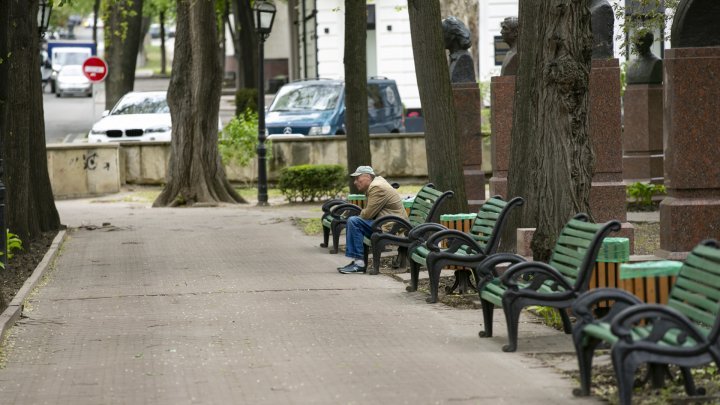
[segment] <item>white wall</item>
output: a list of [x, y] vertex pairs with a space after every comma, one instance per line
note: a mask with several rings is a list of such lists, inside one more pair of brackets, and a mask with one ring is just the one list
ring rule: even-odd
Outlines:
[[[405, 0], [376, 0], [376, 26], [375, 37], [376, 49], [367, 51], [370, 56], [374, 53], [376, 61], [376, 71], [371, 73], [395, 80], [403, 102], [407, 108], [420, 108], [419, 92], [417, 88], [411, 42], [408, 12]], [[318, 67], [319, 77], [344, 79], [344, 0], [322, 0], [317, 2]]]

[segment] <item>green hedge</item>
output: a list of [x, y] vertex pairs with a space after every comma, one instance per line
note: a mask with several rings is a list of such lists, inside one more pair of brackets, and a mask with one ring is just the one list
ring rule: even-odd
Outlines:
[[345, 167], [341, 165], [302, 165], [288, 167], [281, 170], [278, 185], [281, 192], [290, 202], [295, 202], [299, 200], [303, 202], [319, 200], [325, 197], [333, 198], [343, 190], [347, 182], [347, 175]]

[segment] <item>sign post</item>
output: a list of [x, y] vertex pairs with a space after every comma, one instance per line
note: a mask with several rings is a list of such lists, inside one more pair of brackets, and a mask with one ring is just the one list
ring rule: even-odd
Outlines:
[[102, 82], [106, 78], [108, 70], [107, 64], [101, 57], [91, 56], [84, 61], [82, 65], [82, 72], [93, 84], [93, 94], [92, 101], [93, 109], [93, 120], [96, 120], [96, 109], [95, 104], [96, 88], [95, 84]]

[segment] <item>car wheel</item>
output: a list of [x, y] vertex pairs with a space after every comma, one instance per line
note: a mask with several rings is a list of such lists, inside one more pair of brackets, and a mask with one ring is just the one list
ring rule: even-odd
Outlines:
[[59, 91], [55, 93], [57, 98], [60, 98], [61, 97], [61, 93]]

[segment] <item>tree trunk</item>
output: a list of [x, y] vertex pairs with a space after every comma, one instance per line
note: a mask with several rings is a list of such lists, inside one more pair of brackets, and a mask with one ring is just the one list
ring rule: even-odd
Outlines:
[[[352, 171], [357, 167], [363, 165], [371, 165], [372, 161], [368, 128], [367, 75], [366, 49], [367, 25], [366, 3], [355, 0], [345, 0], [345, 31], [344, 58], [346, 111], [345, 116], [347, 147], [347, 158], [348, 170]], [[352, 193], [357, 193], [358, 191], [353, 182], [353, 178], [349, 178], [349, 186]]]
[[142, 19], [142, 0], [117, 0], [104, 2], [105, 12], [105, 27], [104, 31], [105, 41], [105, 56], [108, 66], [108, 72], [105, 82], [105, 103], [106, 109], [111, 109], [122, 96], [133, 90], [134, 86], [136, 62], [139, 48]]
[[238, 67], [238, 88], [259, 89], [257, 81], [258, 77], [258, 41], [257, 36], [254, 31], [253, 11], [249, 0], [236, 0], [232, 2], [235, 25], [235, 37], [233, 40]]
[[444, 46], [439, 4], [438, 0], [408, 0], [408, 5], [412, 43], [419, 92], [425, 118], [425, 138], [429, 179], [441, 190], [452, 190], [456, 195], [445, 204], [445, 212], [463, 213], [468, 211], [467, 200], [464, 185], [463, 171], [458, 144], [458, 130], [448, 66]]
[[526, 227], [537, 228], [531, 245], [535, 259], [546, 261], [564, 224], [577, 212], [589, 212], [589, 197], [594, 161], [588, 127], [588, 93], [592, 40], [590, 24], [589, 1], [549, 0], [539, 2], [521, 1], [519, 8], [519, 28], [518, 49], [519, 62], [512, 131], [511, 160], [508, 176], [509, 197], [520, 196], [526, 198], [521, 218], [514, 216], [508, 228]]
[[[7, 122], [8, 98], [7, 98], [9, 83], [9, 62], [5, 55], [10, 55], [9, 38], [10, 29], [9, 22], [9, 12], [11, 0], [0, 0], [0, 9], [5, 11], [0, 14], [0, 146], [2, 144], [7, 132]], [[3, 166], [2, 162], [3, 150], [0, 150], [0, 188], [5, 188], [4, 182], [5, 180], [2, 170]], [[0, 313], [4, 311], [8, 305], [4, 295], [0, 289]], [[4, 199], [0, 203], [6, 203], [4, 194], [0, 194], [0, 198]], [[8, 273], [2, 272], [3, 275]]]
[[99, 17], [100, 7], [100, 0], [94, 0], [93, 9], [93, 18], [92, 35], [93, 41], [96, 45], [98, 43], [97, 34], [97, 22]]
[[161, 43], [160, 47], [161, 61], [161, 74], [166, 76], [167, 72], [166, 65], [167, 65], [166, 54], [165, 29], [165, 14], [164, 10], [159, 12], [160, 36], [160, 43]]
[[6, 200], [7, 206], [6, 227], [25, 241], [33, 240], [42, 232], [58, 230], [60, 226], [59, 216], [55, 206], [48, 173], [44, 125], [43, 110], [42, 86], [37, 74], [40, 64], [40, 53], [37, 20], [38, 0], [30, 2], [29, 8], [27, 0], [11, 0], [9, 9], [10, 29], [8, 40], [10, 57], [6, 117], [3, 125], [2, 144], [4, 176], [3, 180], [7, 188]]
[[178, 0], [177, 5], [177, 24], [174, 56], [168, 98], [172, 121], [171, 153], [166, 186], [153, 205], [166, 206], [244, 202], [227, 180], [218, 150], [217, 127], [222, 76], [217, 40], [218, 36], [214, 3], [207, 0]]

